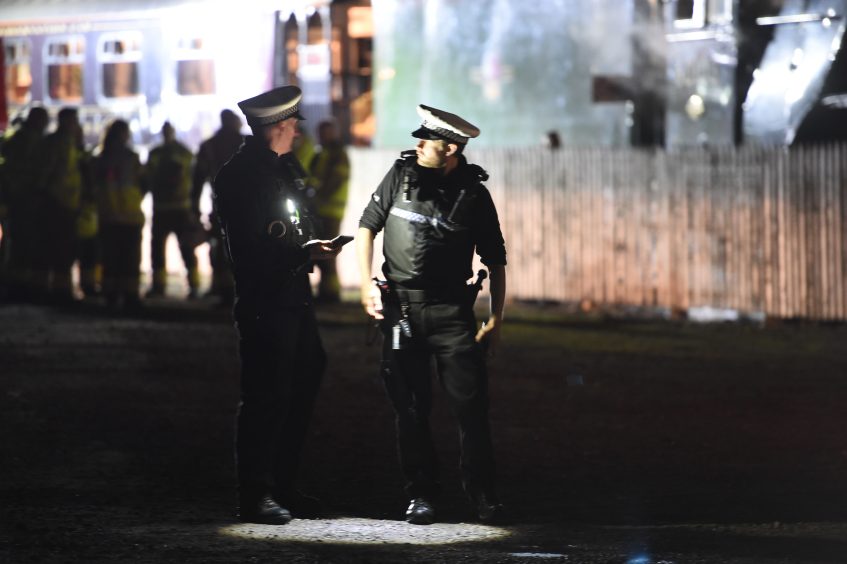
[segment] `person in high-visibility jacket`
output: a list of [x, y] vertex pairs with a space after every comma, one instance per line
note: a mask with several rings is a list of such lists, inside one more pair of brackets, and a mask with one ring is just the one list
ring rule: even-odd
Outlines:
[[[339, 235], [348, 197], [348, 187], [350, 171], [349, 157], [344, 146], [340, 140], [336, 123], [328, 120], [320, 123], [318, 127], [318, 136], [319, 144], [309, 165], [309, 193], [312, 197], [312, 207], [318, 218], [318, 237], [324, 239], [331, 239]], [[340, 298], [340, 283], [335, 259], [330, 259], [316, 264], [320, 271], [317, 300], [323, 302], [338, 302]]]
[[101, 241], [99, 235], [99, 219], [97, 211], [97, 203], [91, 173], [91, 164], [92, 156], [90, 152], [86, 151], [81, 162], [84, 184], [80, 208], [76, 220], [76, 235], [78, 239], [78, 256], [80, 279], [80, 289], [85, 297], [91, 297], [99, 294], [102, 280], [102, 256]]
[[198, 232], [203, 228], [192, 212], [192, 166], [194, 158], [192, 151], [176, 139], [175, 128], [168, 122], [164, 122], [162, 129], [163, 143], [151, 150], [146, 166], [146, 176], [149, 181], [153, 199], [153, 212], [151, 242], [151, 260], [153, 271], [153, 286], [147, 296], [164, 296], [167, 280], [166, 257], [166, 242], [168, 237], [172, 232], [176, 235], [186, 271], [190, 298], [198, 297], [200, 278], [197, 259], [194, 252], [195, 247], [200, 243]]
[[120, 309], [132, 310], [141, 306], [139, 291], [142, 231], [145, 220], [141, 205], [145, 190], [143, 171], [138, 154], [129, 147], [130, 131], [127, 121], [117, 119], [108, 127], [100, 152], [92, 161], [92, 176], [98, 205], [99, 227], [102, 242], [103, 264], [103, 291], [110, 309]]
[[36, 187], [41, 158], [40, 149], [49, 120], [49, 115], [43, 107], [35, 106], [30, 109], [25, 120], [2, 145], [4, 198], [8, 209], [8, 215], [4, 224], [3, 245], [8, 252], [5, 256], [8, 273], [8, 299], [16, 301], [26, 301], [34, 297], [32, 282], [32, 271], [37, 251], [36, 244], [38, 237], [38, 216], [41, 205]]
[[44, 204], [40, 215], [37, 260], [34, 270], [34, 281], [37, 289], [45, 297], [54, 303], [69, 303], [75, 300], [72, 284], [72, 267], [76, 259], [78, 242], [76, 222], [85, 189], [84, 163], [87, 157], [82, 142], [81, 129], [76, 108], [68, 107], [59, 110], [57, 130], [46, 137], [40, 151], [41, 159], [38, 187], [44, 199]]

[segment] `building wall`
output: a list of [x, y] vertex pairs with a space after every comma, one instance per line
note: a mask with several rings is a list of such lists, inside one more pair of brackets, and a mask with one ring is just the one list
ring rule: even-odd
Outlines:
[[405, 147], [415, 118], [414, 109], [419, 102], [453, 111], [479, 126], [483, 133], [478, 142], [479, 146], [530, 146], [544, 144], [546, 132], [553, 130], [568, 144], [615, 146], [629, 144], [626, 102], [595, 104], [592, 100], [592, 76], [597, 75], [632, 75], [632, 2], [628, 0], [544, 0], [536, 3], [519, 0], [429, 0], [425, 2], [406, 2], [398, 0], [373, 0], [376, 31], [374, 83], [377, 123], [375, 147]]

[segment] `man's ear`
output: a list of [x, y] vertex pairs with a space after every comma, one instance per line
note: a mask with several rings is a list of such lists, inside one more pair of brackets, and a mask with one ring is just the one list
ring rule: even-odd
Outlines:
[[447, 150], [445, 154], [448, 157], [456, 155], [457, 152], [459, 147], [457, 144], [452, 143], [448, 143], [447, 146]]

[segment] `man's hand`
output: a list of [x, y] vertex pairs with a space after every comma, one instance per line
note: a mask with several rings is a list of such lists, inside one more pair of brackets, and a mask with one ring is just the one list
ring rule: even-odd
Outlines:
[[501, 322], [497, 317], [492, 315], [487, 321], [483, 323], [475, 337], [475, 341], [486, 345], [487, 356], [495, 356], [500, 341], [501, 327]]
[[378, 288], [373, 284], [363, 284], [361, 288], [361, 302], [368, 315], [374, 319], [379, 320], [385, 319], [382, 313], [383, 305], [381, 299], [381, 295]]
[[311, 240], [301, 245], [310, 252], [310, 260], [314, 261], [325, 260], [336, 257], [342, 248], [339, 246], [335, 246], [330, 240]]

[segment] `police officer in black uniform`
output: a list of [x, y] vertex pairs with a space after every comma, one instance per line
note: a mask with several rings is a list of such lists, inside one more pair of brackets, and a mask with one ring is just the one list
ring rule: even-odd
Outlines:
[[[368, 314], [382, 321], [384, 344], [381, 370], [396, 416], [400, 460], [410, 501], [405, 520], [414, 524], [429, 524], [436, 520], [434, 502], [440, 491], [437, 460], [428, 421], [432, 401], [430, 359], [434, 357], [438, 376], [460, 425], [462, 483], [482, 523], [503, 522], [504, 514], [495, 489], [494, 459], [489, 426], [487, 382], [484, 347], [491, 352], [499, 341], [505, 293], [506, 252], [494, 203], [482, 183], [488, 176], [481, 167], [468, 163], [462, 152], [468, 140], [480, 134], [476, 127], [454, 114], [422, 105], [417, 109], [424, 122], [412, 135], [420, 140], [415, 151], [404, 152], [379, 185], [362, 215], [356, 244], [362, 278], [362, 302]], [[474, 251], [490, 271], [491, 310], [488, 320], [477, 330], [472, 304], [479, 288], [470, 283]], [[374, 235], [384, 229], [385, 282], [380, 293], [370, 291]]]
[[312, 240], [308, 221], [300, 204], [306, 174], [291, 151], [298, 121], [301, 92], [296, 86], [284, 86], [238, 103], [254, 133], [216, 176], [213, 187], [214, 206], [223, 234], [236, 285], [234, 316], [239, 337], [239, 351], [241, 362], [241, 402], [237, 420], [236, 449], [240, 520], [247, 522], [284, 525], [293, 517], [315, 517], [319, 510], [318, 502], [294, 489], [302, 447], [325, 365], [325, 355], [317, 327], [307, 272], [311, 261], [333, 258], [340, 250], [328, 241]]

